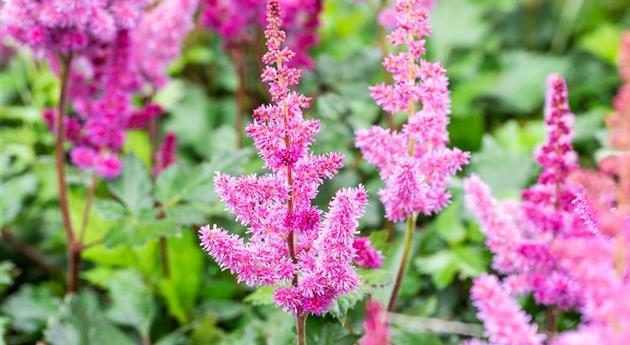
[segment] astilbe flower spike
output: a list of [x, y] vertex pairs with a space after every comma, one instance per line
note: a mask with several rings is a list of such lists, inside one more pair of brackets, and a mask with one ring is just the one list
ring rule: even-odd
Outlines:
[[[407, 220], [406, 248], [387, 309], [392, 310], [409, 254], [410, 243], [418, 214], [432, 215], [446, 207], [451, 197], [447, 189], [449, 178], [469, 162], [469, 154], [456, 148], [449, 148], [447, 127], [449, 122], [450, 104], [446, 71], [440, 64], [423, 60], [425, 38], [430, 35], [429, 12], [422, 0], [398, 0], [393, 4], [397, 26], [387, 37], [395, 47], [406, 47], [407, 49], [384, 59], [384, 65], [393, 78], [393, 84], [379, 84], [370, 88], [372, 97], [387, 113], [406, 112], [409, 120], [400, 131], [385, 129], [378, 126], [357, 131], [355, 143], [366, 160], [378, 168], [385, 185], [378, 193], [385, 207], [386, 217], [395, 222]], [[419, 110], [415, 109], [419, 103], [423, 107]]]
[[[3, 18], [5, 11], [12, 16], [6, 25], [8, 32], [19, 42], [26, 43], [47, 55], [53, 66], [71, 62], [68, 97], [77, 116], [63, 116], [64, 138], [73, 144], [70, 154], [71, 161], [83, 170], [93, 169], [96, 174], [106, 178], [116, 178], [123, 167], [117, 155], [124, 143], [126, 130], [141, 129], [162, 113], [161, 107], [148, 101], [142, 108], [135, 108], [132, 103], [133, 95], [142, 95], [149, 99], [166, 80], [164, 75], [167, 64], [177, 56], [181, 42], [192, 26], [193, 15], [199, 1], [194, 0], [166, 0], [145, 13], [146, 1], [135, 1], [121, 0], [105, 2], [82, 1], [67, 3], [61, 0], [52, 2], [13, 0], [3, 7]], [[40, 30], [43, 24], [47, 39], [40, 42], [30, 41], [28, 32]], [[43, 115], [52, 130], [56, 130], [57, 111], [47, 110]], [[81, 45], [65, 46], [61, 37], [82, 37]], [[147, 87], [151, 90], [149, 95], [143, 95]]]
[[[630, 336], [630, 284], [627, 272], [630, 255], [623, 250], [630, 244], [630, 216], [617, 213], [617, 209], [624, 209], [623, 202], [615, 199], [614, 187], [605, 183], [603, 191], [593, 188], [597, 180], [587, 180], [578, 169], [575, 153], [571, 145], [573, 116], [568, 107], [566, 85], [560, 76], [552, 75], [549, 79], [545, 120], [548, 132], [547, 142], [537, 151], [537, 160], [543, 169], [536, 184], [523, 192], [523, 200], [498, 202], [491, 196], [489, 188], [477, 177], [469, 178], [464, 185], [467, 205], [482, 226], [490, 249], [494, 254], [493, 268], [506, 276], [502, 282], [491, 278], [512, 296], [531, 292], [538, 303], [561, 310], [575, 308], [582, 313], [582, 323], [576, 330], [564, 332], [547, 342], [552, 345], [595, 344], [626, 344]], [[491, 344], [516, 344], [492, 337], [502, 328], [488, 322], [486, 305], [498, 299], [478, 294], [474, 287], [473, 296]], [[616, 228], [606, 226], [609, 213], [615, 213]], [[524, 323], [520, 315], [518, 324]]]
[[366, 305], [366, 317], [364, 323], [363, 322], [364, 334], [359, 343], [361, 345], [390, 345], [390, 332], [387, 320], [387, 311], [374, 299], [370, 298]]
[[[280, 15], [278, 1], [270, 0], [268, 4], [266, 37], [268, 50], [262, 59], [266, 65], [261, 79], [268, 84], [273, 103], [255, 109], [252, 122], [247, 126], [247, 133], [253, 140], [270, 172], [266, 174], [235, 177], [217, 173], [214, 182], [218, 194], [239, 222], [245, 225], [250, 238], [246, 240], [214, 226], [202, 227], [199, 233], [202, 246], [218, 263], [223, 269], [229, 269], [239, 280], [251, 286], [265, 285], [275, 287], [274, 300], [279, 307], [302, 318], [309, 314], [323, 314], [335, 298], [356, 288], [360, 281], [351, 262], [360, 257], [358, 264], [375, 266], [381, 255], [371, 252], [367, 256], [361, 251], [371, 251], [371, 246], [364, 242], [360, 250], [355, 249], [358, 220], [363, 213], [367, 202], [367, 194], [361, 186], [338, 191], [330, 204], [328, 213], [324, 215], [310, 202], [316, 197], [318, 187], [324, 180], [332, 177], [343, 164], [343, 155], [336, 153], [318, 155], [309, 152], [309, 147], [319, 129], [319, 120], [304, 120], [301, 110], [308, 106], [310, 99], [294, 91], [290, 87], [299, 83], [301, 71], [289, 66], [294, 53], [284, 46], [285, 34], [280, 27]], [[301, 325], [298, 321], [298, 338]]]
[[485, 330], [485, 334], [489, 339], [491, 344], [500, 345], [542, 345], [544, 337], [537, 333], [537, 327], [534, 325], [530, 325], [530, 317], [522, 311], [518, 304], [505, 290], [500, 282], [495, 276], [489, 275], [483, 275], [475, 279], [471, 292], [471, 296], [475, 306], [478, 310], [478, 316], [483, 322]]

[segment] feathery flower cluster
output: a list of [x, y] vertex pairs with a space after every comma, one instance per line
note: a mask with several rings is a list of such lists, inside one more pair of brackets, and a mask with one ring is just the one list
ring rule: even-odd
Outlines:
[[359, 217], [363, 214], [368, 195], [362, 187], [339, 190], [331, 202], [328, 213], [320, 220], [320, 211], [310, 203], [324, 179], [331, 178], [342, 165], [343, 156], [336, 153], [317, 155], [308, 152], [314, 136], [319, 130], [319, 122], [315, 120], [304, 120], [301, 109], [308, 105], [310, 99], [289, 88], [299, 83], [300, 71], [288, 65], [294, 54], [289, 48], [283, 47], [285, 32], [281, 30], [279, 1], [269, 0], [267, 10], [267, 27], [265, 34], [268, 51], [262, 58], [266, 65], [261, 79], [268, 84], [273, 103], [259, 107], [253, 114], [253, 121], [247, 126], [247, 131], [271, 172], [261, 176], [256, 175], [233, 177], [218, 173], [215, 178], [215, 186], [218, 194], [238, 221], [246, 225], [250, 238], [248, 242], [217, 227], [202, 226], [199, 234], [202, 246], [222, 267], [234, 273], [239, 280], [251, 286], [266, 285], [275, 287], [275, 302], [285, 310], [299, 315], [324, 313], [337, 296], [352, 291], [360, 283], [352, 263], [355, 256], [354, 242]]
[[545, 338], [537, 333], [537, 327], [534, 325], [530, 325], [530, 316], [523, 312], [518, 304], [505, 290], [501, 283], [495, 276], [489, 275], [482, 275], [476, 279], [471, 290], [471, 295], [475, 306], [478, 310], [478, 316], [483, 322], [485, 329], [485, 334], [489, 339], [491, 344], [502, 345], [542, 345]]
[[[265, 0], [204, 0], [205, 5], [201, 18], [203, 24], [207, 27], [217, 31], [227, 45], [244, 40], [249, 41], [255, 41], [257, 33], [265, 24]], [[296, 54], [289, 63], [294, 66], [300, 66], [310, 68], [314, 65], [308, 53], [309, 49], [318, 43], [319, 39], [317, 33], [319, 25], [319, 16], [323, 7], [323, 0], [280, 0], [280, 6], [282, 13], [282, 24], [287, 33], [287, 45]]]
[[574, 118], [568, 107], [567, 91], [565, 81], [559, 76], [553, 75], [549, 77], [545, 117], [547, 132], [547, 141], [536, 151], [536, 159], [543, 169], [536, 184], [522, 192], [523, 199], [520, 203], [509, 201], [500, 203], [493, 199], [489, 189], [479, 178], [473, 177], [467, 180], [464, 185], [467, 205], [480, 223], [486, 235], [488, 247], [495, 253], [493, 267], [501, 273], [510, 275], [506, 282], [511, 292], [516, 293], [534, 292], [534, 297], [538, 303], [566, 308], [574, 306], [580, 302], [575, 282], [565, 273], [557, 268], [558, 259], [550, 249], [555, 243], [564, 241], [568, 238], [583, 235], [589, 231], [582, 221], [572, 213], [574, 207], [572, 202], [576, 197], [576, 191], [568, 180], [569, 175], [577, 168], [576, 156], [571, 143]]
[[563, 255], [559, 266], [572, 274], [579, 285], [584, 301], [581, 311], [583, 315], [581, 324], [575, 331], [567, 332], [554, 339], [552, 345], [571, 345], [587, 343], [620, 345], [627, 344], [630, 337], [630, 276], [628, 271], [630, 263], [630, 196], [630, 142], [627, 137], [630, 132], [630, 98], [628, 94], [630, 82], [630, 33], [626, 33], [622, 39], [620, 70], [625, 82], [614, 102], [616, 113], [607, 119], [610, 128], [609, 143], [615, 153], [601, 160], [598, 171], [579, 170], [571, 176], [573, 181], [580, 185], [583, 191], [575, 201], [575, 212], [592, 232], [590, 236], [577, 238], [557, 244], [555, 250]]
[[[47, 54], [54, 67], [63, 62], [58, 55], [73, 57], [69, 80], [69, 99], [76, 116], [64, 116], [65, 139], [74, 144], [70, 156], [73, 163], [83, 170], [92, 169], [103, 178], [113, 178], [119, 175], [122, 167], [118, 154], [124, 143], [127, 129], [144, 129], [150, 121], [162, 113], [161, 107], [149, 102], [139, 109], [133, 106], [132, 99], [134, 95], [143, 93], [145, 84], [151, 84], [153, 91], [164, 84], [164, 70], [169, 61], [176, 57], [181, 42], [192, 25], [192, 17], [197, 5], [196, 0], [165, 0], [148, 12], [144, 12], [147, 1], [118, 0], [105, 2], [99, 1], [76, 1], [58, 0], [52, 1], [15, 0], [7, 2], [1, 11], [10, 18], [6, 24], [8, 33], [15, 39]], [[48, 110], [44, 112], [44, 119], [55, 131], [56, 111]]]
[[[378, 16], [378, 20], [380, 25], [387, 29], [392, 29], [396, 28], [397, 24], [396, 19], [396, 13], [393, 9], [389, 8], [385, 8], [379, 12]], [[428, 12], [432, 10], [437, 0], [421, 0], [419, 4], [428, 10]]]
[[136, 25], [148, 0], [122, 0], [104, 1], [82, 0], [54, 0], [50, 1], [34, 0], [12, 0], [3, 2], [2, 16], [7, 34], [20, 42], [30, 46], [37, 50], [43, 50], [48, 53], [67, 52], [77, 52], [87, 48], [91, 49], [100, 43], [107, 43], [115, 39], [118, 32], [122, 30], [130, 30]]
[[153, 175], [157, 176], [165, 169], [176, 162], [176, 153], [178, 142], [175, 133], [171, 132], [167, 132], [165, 137], [159, 149], [155, 154], [154, 160]]
[[[423, 60], [425, 38], [431, 33], [428, 18], [428, 13], [421, 0], [400, 0], [395, 3], [397, 28], [388, 35], [389, 41], [395, 46], [407, 46], [409, 50], [385, 57], [384, 66], [393, 76], [393, 85], [381, 84], [371, 87], [371, 95], [385, 111], [392, 113], [406, 111], [409, 119], [400, 132], [385, 129], [377, 126], [357, 131], [356, 146], [360, 149], [365, 159], [377, 167], [386, 187], [378, 192], [385, 207], [387, 218], [393, 221], [401, 221], [416, 213], [431, 214], [439, 211], [447, 205], [451, 196], [446, 190], [449, 177], [461, 169], [463, 165], [468, 163], [469, 155], [456, 148], [448, 148], [448, 117], [450, 110], [450, 100], [448, 92], [448, 82], [445, 69], [437, 63], [433, 63]], [[422, 105], [421, 111], [416, 111], [416, 105], [419, 101]]]
[[144, 15], [137, 28], [133, 31], [132, 38], [134, 43], [133, 60], [138, 72], [144, 80], [155, 87], [162, 87], [166, 81], [165, 71], [169, 64], [179, 55], [182, 42], [193, 26], [194, 14], [198, 6], [199, 0], [164, 0]]
[[370, 242], [369, 238], [365, 237], [359, 237], [354, 240], [353, 247], [356, 253], [356, 256], [354, 260], [355, 264], [360, 267], [373, 269], [380, 268], [382, 265], [384, 258], [381, 252], [378, 251]]
[[[472, 295], [492, 344], [520, 344], [517, 339], [532, 339], [522, 344], [540, 344], [534, 330], [521, 315], [508, 315], [487, 307], [490, 303], [506, 305], [515, 301], [497, 302], [498, 298], [478, 293], [477, 285], [487, 285], [490, 279], [494, 285], [512, 295], [532, 292], [537, 303], [564, 309], [575, 307], [582, 313], [582, 323], [577, 330], [563, 333], [549, 342], [554, 345], [566, 345], [590, 343], [625, 344], [630, 337], [630, 302], [630, 281], [626, 272], [630, 256], [624, 249], [630, 244], [630, 217], [617, 218], [615, 228], [608, 227], [606, 217], [616, 209], [614, 187], [599, 189], [592, 188], [592, 184], [603, 186], [602, 180], [588, 179], [578, 170], [575, 153], [571, 145], [573, 117], [568, 107], [566, 84], [560, 76], [553, 75], [549, 78], [545, 120], [548, 132], [547, 142], [537, 151], [537, 160], [543, 169], [536, 184], [523, 192], [521, 202], [510, 201], [498, 202], [492, 198], [489, 188], [476, 176], [465, 181], [466, 204], [480, 223], [486, 235], [488, 247], [494, 252], [493, 268], [508, 276], [501, 282], [496, 278], [480, 277], [475, 283]], [[529, 337], [517, 337], [506, 342], [503, 332], [507, 323], [517, 323], [521, 330], [528, 330]], [[588, 182], [580, 186], [579, 182]]]
[[366, 317], [363, 324], [364, 334], [359, 343], [361, 345], [390, 345], [390, 334], [389, 327], [387, 323], [387, 313], [378, 302], [370, 298], [366, 305]]

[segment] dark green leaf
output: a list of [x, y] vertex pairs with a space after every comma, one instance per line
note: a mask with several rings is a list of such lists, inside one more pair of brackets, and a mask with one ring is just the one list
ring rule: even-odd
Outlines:
[[116, 272], [107, 283], [107, 287], [112, 301], [111, 306], [108, 308], [107, 315], [114, 321], [121, 324], [135, 327], [142, 336], [148, 336], [153, 319], [155, 316], [156, 308], [151, 291], [142, 278], [136, 271], [130, 270], [125, 270]]
[[68, 295], [61, 307], [58, 314], [49, 321], [45, 336], [48, 343], [52, 345], [135, 345], [133, 341], [117, 328], [108, 320], [100, 309], [96, 295], [87, 291], [85, 291], [78, 295]]

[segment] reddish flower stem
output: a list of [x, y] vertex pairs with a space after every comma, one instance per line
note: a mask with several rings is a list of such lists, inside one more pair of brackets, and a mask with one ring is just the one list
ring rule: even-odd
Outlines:
[[64, 130], [64, 120], [65, 115], [67, 98], [67, 91], [70, 71], [73, 57], [71, 53], [67, 55], [60, 55], [60, 93], [58, 101], [58, 110], [56, 120], [55, 162], [55, 167], [57, 178], [57, 184], [59, 196], [60, 209], [67, 241], [67, 258], [68, 262], [67, 283], [67, 291], [70, 293], [76, 293], [79, 288], [79, 270], [81, 259], [81, 245], [77, 240], [74, 233], [69, 208], [69, 204], [67, 192], [67, 185], [65, 177]]

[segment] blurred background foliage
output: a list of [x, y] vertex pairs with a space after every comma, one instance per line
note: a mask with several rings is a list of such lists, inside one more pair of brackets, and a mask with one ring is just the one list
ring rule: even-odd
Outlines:
[[[177, 164], [152, 182], [146, 167], [150, 159], [150, 144], [145, 132], [131, 132], [127, 140], [124, 174], [116, 181], [99, 183], [93, 214], [88, 225], [88, 241], [104, 237], [105, 241], [87, 249], [81, 278], [89, 285], [77, 296], [63, 298], [64, 239], [57, 203], [52, 154], [53, 138], [41, 119], [41, 109], [55, 105], [59, 84], [46, 63], [36, 61], [29, 52], [4, 46], [0, 77], [2, 240], [0, 247], [0, 337], [12, 344], [32, 344], [45, 336], [49, 345], [99, 344], [135, 344], [148, 337], [157, 345], [188, 344], [288, 344], [294, 341], [291, 317], [271, 307], [269, 290], [252, 290], [238, 283], [199, 249], [194, 229], [200, 224], [216, 223], [234, 231], [241, 231], [214, 194], [211, 180], [215, 170], [241, 174], [261, 171], [262, 165], [248, 138], [240, 149], [234, 129], [238, 80], [231, 60], [217, 36], [198, 26], [190, 35], [180, 58], [170, 67], [171, 81], [155, 98], [168, 113], [161, 118], [161, 129], [176, 132], [181, 141]], [[584, 166], [593, 165], [606, 133], [602, 122], [611, 109], [611, 100], [620, 82], [615, 65], [620, 33], [630, 27], [630, 4], [624, 0], [439, 0], [432, 14], [433, 34], [428, 43], [428, 59], [443, 62], [450, 78], [453, 111], [450, 130], [452, 144], [472, 152], [472, 163], [462, 174], [478, 173], [500, 196], [517, 196], [518, 190], [532, 181], [538, 171], [530, 153], [543, 139], [542, 113], [545, 78], [551, 71], [565, 74], [569, 86], [571, 107], [577, 116], [575, 144]], [[319, 44], [313, 51], [316, 66], [305, 74], [301, 89], [315, 100], [307, 115], [321, 119], [323, 129], [314, 147], [314, 152], [341, 151], [346, 155], [346, 167], [320, 191], [317, 201], [324, 209], [336, 189], [363, 183], [372, 197], [360, 227], [388, 257], [383, 271], [361, 273], [367, 287], [338, 301], [325, 317], [309, 319], [309, 344], [353, 344], [360, 334], [365, 295], [386, 298], [400, 251], [400, 228], [383, 222], [383, 211], [375, 193], [382, 185], [374, 168], [362, 160], [353, 144], [354, 131], [375, 124], [399, 126], [405, 116], [387, 117], [370, 98], [367, 87], [386, 78], [382, 65], [384, 34], [376, 19], [383, 2], [325, 0]], [[461, 336], [426, 331], [421, 316], [477, 324], [468, 296], [470, 279], [489, 269], [490, 254], [484, 248], [482, 234], [464, 209], [457, 179], [453, 181], [453, 204], [438, 216], [424, 220], [400, 296], [400, 312], [411, 318], [394, 323], [394, 344], [457, 344]], [[69, 177], [72, 214], [78, 222], [90, 177], [70, 166]], [[258, 80], [259, 66], [252, 55], [246, 67], [246, 108], [252, 109], [267, 98]], [[156, 238], [169, 236], [170, 275], [161, 273]], [[159, 201], [166, 216], [162, 218], [152, 214], [152, 204]], [[526, 309], [535, 314], [538, 306], [526, 300]], [[570, 314], [561, 324], [572, 327]]]

